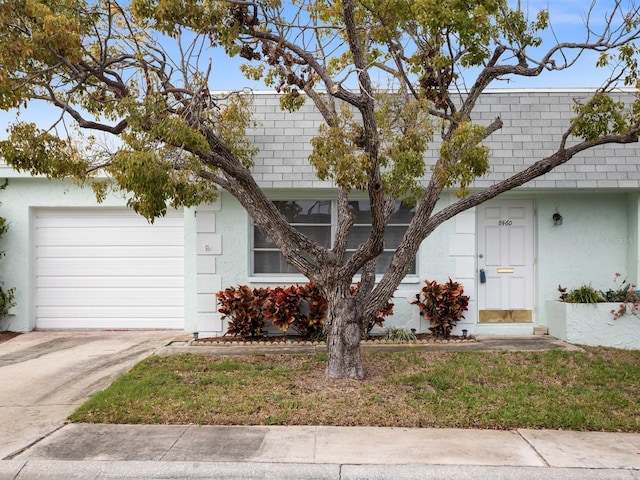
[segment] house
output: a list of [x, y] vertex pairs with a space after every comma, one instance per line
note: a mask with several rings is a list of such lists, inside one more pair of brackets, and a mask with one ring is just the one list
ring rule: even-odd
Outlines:
[[[63, 182], [30, 177], [0, 164], [0, 177], [9, 179], [8, 188], [0, 194], [0, 214], [11, 222], [3, 247], [9, 254], [3, 261], [7, 286], [15, 286], [17, 305], [0, 327], [17, 331], [42, 329], [164, 329], [211, 334], [226, 329], [216, 306], [215, 292], [230, 285], [286, 285], [307, 281], [287, 266], [265, 236], [254, 230], [250, 218], [234, 198], [223, 192], [216, 203], [172, 212], [151, 225], [125, 207], [125, 199], [112, 196], [97, 205], [92, 191]], [[421, 246], [414, 268], [397, 289], [395, 314], [387, 324], [427, 331], [428, 326], [411, 304], [424, 279], [445, 280], [450, 277], [462, 283], [472, 299], [465, 320], [457, 325], [473, 334], [529, 334], [548, 323], [547, 300], [558, 298], [557, 284], [573, 287], [586, 283], [606, 290], [617, 271], [634, 283], [639, 279], [640, 249], [638, 242], [640, 223], [640, 144], [608, 146], [590, 150], [550, 173], [455, 218], [440, 226]], [[311, 148], [309, 140], [322, 120], [310, 101], [296, 113], [281, 113], [276, 93], [254, 93], [256, 119], [261, 125], [251, 133], [260, 150], [254, 170], [259, 182], [282, 207], [294, 210], [299, 227], [328, 242], [335, 219], [335, 192], [330, 183], [319, 181], [306, 160]], [[500, 115], [505, 125], [485, 143], [491, 148], [491, 173], [475, 182], [474, 189], [489, 186], [553, 151], [573, 115], [572, 105], [589, 94], [587, 90], [497, 90], [484, 93], [476, 111], [477, 121], [487, 125]], [[391, 233], [399, 234], [411, 214], [410, 207], [399, 206]], [[359, 226], [366, 231], [367, 201], [353, 196]], [[443, 206], [454, 199], [453, 192], [440, 199]]]

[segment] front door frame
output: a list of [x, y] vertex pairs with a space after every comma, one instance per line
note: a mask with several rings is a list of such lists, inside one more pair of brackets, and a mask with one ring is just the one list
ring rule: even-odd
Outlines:
[[[535, 217], [536, 213], [534, 200], [530, 198], [525, 199], [515, 198], [507, 198], [488, 201], [478, 206], [476, 212], [477, 230], [476, 245], [476, 270], [477, 322], [478, 326], [498, 326], [506, 328], [510, 325], [531, 326], [535, 324]], [[496, 287], [499, 275], [510, 275], [511, 265], [485, 267], [485, 263], [488, 259], [484, 258], [486, 247], [482, 247], [485, 241], [485, 230], [489, 225], [485, 216], [486, 208], [494, 208], [498, 206], [502, 208], [509, 206], [525, 208], [523, 247], [523, 254], [526, 260], [525, 274], [525, 291], [523, 295], [523, 304], [510, 310], [502, 301], [500, 308], [487, 308], [487, 287]], [[509, 228], [508, 218], [502, 219], [496, 219], [496, 228]], [[481, 273], [483, 268], [486, 282], [482, 284]], [[499, 269], [504, 273], [498, 273]], [[501, 215], [505, 214], [503, 209]]]

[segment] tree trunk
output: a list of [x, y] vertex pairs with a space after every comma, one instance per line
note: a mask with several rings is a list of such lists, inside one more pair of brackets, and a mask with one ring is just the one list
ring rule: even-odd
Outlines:
[[328, 314], [325, 326], [327, 349], [326, 376], [330, 379], [337, 379], [348, 378], [361, 380], [365, 378], [365, 374], [361, 356], [360, 345], [362, 334], [362, 316], [358, 311], [356, 299], [347, 291], [346, 295], [335, 294], [328, 297]]

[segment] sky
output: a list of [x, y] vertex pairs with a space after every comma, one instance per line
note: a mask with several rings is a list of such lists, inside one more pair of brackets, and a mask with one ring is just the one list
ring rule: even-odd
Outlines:
[[[595, 69], [596, 54], [587, 54], [574, 67], [562, 72], [546, 72], [539, 77], [531, 78], [518, 78], [510, 81], [492, 84], [490, 88], [588, 88], [600, 86], [609, 74], [608, 69]], [[548, 8], [553, 29], [559, 41], [584, 41], [586, 13], [591, 0], [564, 0], [560, 1], [534, 0], [509, 0], [512, 5], [520, 3], [522, 9], [530, 13], [532, 19], [540, 9]], [[210, 85], [213, 91], [237, 90], [246, 87], [256, 90], [266, 89], [262, 84], [249, 81], [243, 77], [238, 68], [243, 59], [229, 59], [222, 52], [210, 51], [213, 67]], [[32, 121], [43, 127], [43, 122], [51, 123], [60, 115], [56, 110], [39, 105], [33, 105], [22, 112], [20, 119], [24, 121]], [[613, 0], [599, 0], [592, 15], [592, 26], [597, 28], [602, 26], [602, 19], [612, 8]], [[16, 120], [16, 111], [0, 112], [0, 139], [6, 138], [6, 127]], [[543, 45], [547, 42], [555, 43], [552, 35], [548, 34]]]

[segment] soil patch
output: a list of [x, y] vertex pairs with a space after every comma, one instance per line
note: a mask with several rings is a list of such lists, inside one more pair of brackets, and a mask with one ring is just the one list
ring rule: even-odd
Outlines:
[[0, 343], [2, 343], [11, 339], [21, 334], [20, 332], [10, 332], [6, 331], [4, 332], [0, 332]]

